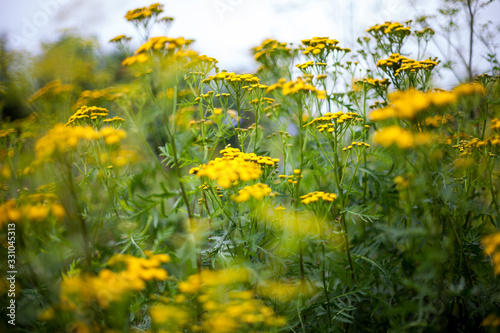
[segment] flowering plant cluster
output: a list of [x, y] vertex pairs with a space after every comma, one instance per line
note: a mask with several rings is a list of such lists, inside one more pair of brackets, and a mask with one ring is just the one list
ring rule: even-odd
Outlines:
[[[269, 332], [488, 331], [500, 327], [500, 233], [500, 107], [500, 78], [487, 73], [447, 91], [434, 86], [440, 63], [438, 59], [411, 54], [406, 46], [412, 39], [422, 45], [433, 37], [433, 29], [413, 30], [410, 23], [388, 22], [371, 27], [359, 42], [360, 50], [345, 48], [336, 38], [314, 36], [296, 45], [269, 39], [253, 49], [255, 60], [262, 65], [256, 73], [234, 73], [219, 69], [217, 60], [192, 49], [192, 40], [183, 37], [149, 36], [153, 25], [172, 21], [171, 17], [159, 18], [164, 9], [161, 3], [129, 11], [125, 16], [142, 34], [141, 46], [132, 54], [125, 45], [131, 40], [123, 34], [111, 40], [124, 54], [113, 68], [91, 67], [98, 61], [77, 58], [91, 71], [88, 76], [73, 65], [74, 75], [59, 76], [51, 70], [36, 78], [25, 103], [32, 113], [29, 117], [0, 123], [0, 252], [6, 259], [12, 230], [15, 225], [17, 279], [15, 283], [18, 320], [14, 332]], [[77, 39], [52, 51], [85, 54], [86, 42]], [[45, 57], [34, 63], [38, 73], [51, 64]], [[8, 302], [7, 288], [0, 295]]]

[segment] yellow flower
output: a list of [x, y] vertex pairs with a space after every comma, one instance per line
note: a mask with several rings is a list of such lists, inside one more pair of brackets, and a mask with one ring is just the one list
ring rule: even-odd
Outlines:
[[327, 113], [320, 117], [314, 119], [308, 123], [303, 126], [305, 127], [316, 123], [320, 123], [316, 127], [320, 133], [324, 131], [331, 133], [337, 129], [341, 128], [345, 125], [348, 125], [357, 120], [361, 119], [357, 113], [349, 112], [345, 112], [339, 111], [335, 113]]
[[142, 63], [146, 62], [149, 58], [149, 56], [148, 55], [144, 53], [139, 53], [141, 54], [136, 54], [128, 57], [123, 60], [122, 63], [123, 66], [130, 66], [136, 63]]
[[159, 4], [158, 2], [147, 7], [138, 8], [133, 10], [128, 11], [125, 17], [128, 21], [136, 21], [140, 22], [146, 20], [147, 20], [153, 16], [155, 17], [159, 15], [159, 14], [163, 12], [163, 5]]
[[484, 237], [482, 241], [484, 248], [485, 255], [490, 256], [493, 264], [495, 274], [500, 275], [500, 251], [498, 251], [498, 247], [500, 244], [500, 233], [495, 233], [495, 234]]
[[333, 193], [327, 193], [320, 191], [314, 191], [316, 192], [311, 192], [307, 194], [300, 197], [302, 203], [307, 204], [305, 205], [316, 202], [320, 200], [329, 202], [333, 202], [336, 198], [337, 200], [337, 195]]
[[112, 127], [104, 127], [99, 131], [99, 135], [103, 137], [107, 145], [112, 145], [120, 142], [120, 140], [126, 137], [126, 133], [122, 130], [116, 129]]
[[237, 196], [233, 196], [230, 198], [234, 201], [239, 203], [244, 202], [250, 200], [250, 198], [255, 198], [253, 199], [259, 200], [266, 196], [268, 196], [272, 191], [270, 187], [269, 189], [269, 186], [265, 184], [258, 183], [258, 184], [247, 186], [240, 190], [239, 191]]
[[178, 326], [182, 326], [188, 323], [190, 319], [190, 315], [189, 312], [177, 306], [173, 305], [156, 305], [151, 307], [149, 311], [150, 311], [151, 320], [155, 325], [162, 324], [168, 324]]
[[248, 181], [258, 179], [264, 173], [268, 174], [274, 171], [277, 166], [279, 159], [263, 156], [259, 156], [254, 153], [242, 153], [239, 149], [228, 147], [220, 151], [223, 157], [212, 160], [208, 164], [193, 168], [188, 173], [195, 174], [199, 177], [207, 176], [210, 179], [215, 180], [220, 187], [226, 189], [236, 184], [240, 181]]
[[59, 221], [60, 220], [65, 217], [65, 211], [64, 207], [60, 204], [56, 203], [53, 203], [51, 206], [51, 211], [52, 215], [56, 217]]
[[465, 83], [455, 87], [453, 90], [457, 95], [465, 96], [470, 95], [478, 94], [479, 95], [486, 95], [486, 90], [485, 88], [482, 84], [475, 82], [471, 83]]
[[131, 37], [128, 37], [124, 35], [120, 35], [118, 36], [117, 36], [110, 40], [109, 42], [115, 42], [117, 43], [122, 41], [123, 40], [127, 41], [131, 39]]
[[448, 121], [451, 121], [455, 118], [449, 114], [448, 114], [445, 116], [437, 115], [433, 117], [426, 117], [424, 121], [425, 125], [436, 127], [440, 127], [443, 123], [444, 124], [448, 123]]
[[287, 82], [279, 82], [268, 87], [266, 91], [268, 93], [278, 88], [282, 88], [282, 92], [286, 97], [286, 95], [295, 94], [302, 92], [307, 93], [314, 93], [320, 98], [324, 98], [326, 93], [326, 92], [317, 89], [311, 84], [304, 81], [302, 77], [298, 77], [297, 79]]
[[256, 60], [262, 63], [265, 63], [272, 58], [280, 55], [287, 56], [291, 56], [291, 48], [287, 47], [287, 43], [282, 43], [277, 41], [273, 39], [266, 39], [257, 47], [253, 48], [255, 61]]
[[491, 120], [491, 130], [498, 131], [500, 131], [500, 119], [496, 118], [495, 118]]
[[457, 96], [455, 93], [446, 91], [432, 92], [425, 93], [414, 89], [409, 89], [405, 91], [397, 91], [388, 95], [390, 105], [387, 107], [375, 110], [370, 115], [370, 119], [373, 121], [379, 121], [391, 118], [408, 119], [415, 119], [422, 113], [427, 110], [431, 106], [441, 107], [446, 105], [450, 105], [456, 102]]
[[56, 124], [46, 135], [38, 140], [35, 145], [35, 149], [37, 157], [37, 160], [43, 160], [50, 159], [56, 153], [62, 153], [71, 148], [75, 148], [80, 140], [86, 140], [88, 141], [96, 139], [99, 137], [98, 133], [90, 127], [80, 127], [82, 126], [66, 127], [61, 124]]
[[39, 221], [43, 220], [48, 216], [49, 210], [46, 206], [42, 205], [36, 205], [29, 207], [27, 211], [27, 218], [33, 221]]
[[74, 86], [69, 84], [64, 86], [60, 80], [54, 80], [46, 84], [36, 92], [28, 99], [28, 103], [31, 103], [41, 98], [47, 99], [56, 97], [61, 94], [71, 92], [74, 88]]
[[412, 148], [416, 146], [423, 145], [427, 145], [432, 143], [433, 136], [427, 133], [417, 133], [415, 134], [409, 131], [405, 130], [398, 126], [391, 126], [381, 129], [380, 131], [376, 132], [374, 140], [375, 142], [387, 147], [394, 144], [403, 149], [407, 149]]
[[409, 184], [408, 180], [401, 176], [401, 175], [394, 177], [394, 183], [395, 183], [399, 191], [406, 189], [409, 185]]
[[11, 199], [4, 203], [5, 204], [0, 205], [0, 228], [5, 224], [11, 222], [18, 222], [22, 217], [21, 211], [17, 208], [17, 201], [13, 199]]

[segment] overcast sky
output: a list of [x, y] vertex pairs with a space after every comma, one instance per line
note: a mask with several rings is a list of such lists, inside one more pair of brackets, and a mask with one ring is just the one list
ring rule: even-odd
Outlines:
[[[365, 30], [372, 25], [389, 20], [402, 22], [421, 13], [431, 14], [435, 12], [437, 0], [431, 1], [427, 0], [413, 1], [415, 5], [411, 6], [408, 0], [164, 0], [164, 14], [176, 18], [169, 34], [173, 37], [181, 36], [197, 40], [193, 47], [201, 53], [217, 58], [220, 62], [219, 67], [234, 71], [255, 69], [256, 65], [252, 59], [249, 49], [259, 44], [266, 38], [273, 38], [287, 42], [298, 42], [302, 39], [317, 36], [328, 36], [339, 40], [341, 46], [353, 47], [356, 38], [365, 34]], [[37, 52], [41, 41], [55, 41], [62, 29], [68, 29], [85, 36], [96, 36], [104, 50], [111, 48], [107, 41], [120, 34], [137, 37], [134, 27], [123, 18], [127, 10], [149, 5], [155, 1], [128, 0], [0, 0], [0, 32], [8, 35], [10, 47]], [[500, 13], [500, 1], [496, 1], [485, 12], [485, 17], [499, 22], [496, 13]]]

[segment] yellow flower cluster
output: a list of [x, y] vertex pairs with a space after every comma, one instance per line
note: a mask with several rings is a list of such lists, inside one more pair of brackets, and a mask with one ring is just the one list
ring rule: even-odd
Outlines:
[[303, 178], [303, 175], [301, 175], [301, 170], [299, 169], [294, 169], [293, 171], [293, 175], [279, 175], [278, 177], [283, 180], [288, 180], [286, 181], [290, 184], [294, 184], [294, 185], [298, 183], [298, 179], [301, 178]]
[[338, 42], [336, 39], [331, 39], [328, 37], [314, 37], [311, 39], [305, 39], [301, 41], [304, 49], [303, 54], [307, 55], [310, 54], [316, 55], [321, 54], [321, 55], [326, 54], [333, 50], [343, 51], [347, 53], [351, 51], [350, 49], [337, 46]]
[[421, 69], [433, 69], [438, 63], [430, 59], [428, 59], [421, 61], [414, 60], [401, 55], [398, 53], [393, 53], [390, 57], [386, 59], [382, 59], [377, 62], [376, 66], [387, 72], [388, 69], [392, 70], [392, 71], [396, 77], [402, 72], [410, 73], [414, 73]]
[[143, 53], [139, 53], [141, 54], [135, 54], [126, 58], [122, 61], [122, 65], [125, 66], [130, 66], [136, 63], [142, 63], [146, 62], [149, 58], [147, 54]]
[[170, 327], [181, 327], [188, 324], [190, 320], [190, 312], [177, 305], [169, 305], [159, 304], [151, 307], [149, 311], [153, 325], [156, 326], [168, 325]]
[[107, 109], [94, 106], [91, 107], [83, 106], [77, 110], [69, 119], [65, 126], [72, 124], [77, 125], [89, 125], [93, 124], [98, 123], [106, 118], [108, 114], [108, 110]]
[[353, 149], [353, 147], [356, 147], [367, 148], [371, 146], [367, 143], [363, 142], [360, 141], [360, 142], [355, 141], [351, 143], [352, 144], [348, 146], [343, 148], [343, 151], [347, 151]]
[[206, 290], [199, 298], [202, 303], [204, 311], [205, 311], [202, 326], [203, 331], [217, 333], [228, 333], [244, 331], [249, 328], [253, 328], [261, 326], [268, 327], [278, 327], [283, 326], [286, 322], [285, 318], [276, 316], [271, 308], [265, 305], [260, 301], [253, 298], [253, 291], [249, 290], [237, 291], [229, 291], [226, 296], [221, 295], [221, 290], [214, 288]]
[[369, 106], [371, 110], [380, 108], [387, 107], [388, 105], [388, 103], [384, 101], [375, 101], [374, 104], [373, 104]]
[[260, 61], [266, 60], [271, 57], [275, 54], [279, 52], [286, 54], [290, 54], [292, 49], [288, 48], [286, 43], [279, 42], [273, 39], [266, 39], [257, 47], [253, 48], [254, 52], [254, 56], [255, 60]]
[[153, 51], [166, 49], [167, 50], [174, 50], [190, 44], [194, 41], [193, 40], [189, 40], [182, 37], [177, 38], [165, 37], [152, 37], [145, 43], [138, 48], [135, 52], [136, 54], [145, 53], [149, 51], [154, 50]]
[[128, 21], [141, 21], [145, 19], [149, 18], [153, 16], [157, 16], [161, 13], [163, 12], [163, 5], [159, 4], [158, 2], [147, 7], [138, 8], [133, 10], [128, 11], [125, 17]]
[[455, 134], [451, 135], [447, 137], [443, 140], [443, 143], [446, 144], [450, 145], [456, 142], [458, 138], [459, 139], [464, 140], [468, 140], [472, 138], [471, 136], [463, 132], [460, 132], [459, 135]]
[[428, 27], [426, 27], [422, 30], [418, 31], [414, 31], [414, 35], [420, 38], [423, 37], [426, 39], [430, 38], [431, 36], [435, 34], [435, 32], [432, 28]]
[[192, 330], [221, 333], [226, 333], [243, 331], [251, 325], [255, 329], [260, 326], [281, 326], [285, 324], [284, 318], [277, 317], [272, 310], [258, 300], [254, 299], [254, 293], [250, 290], [228, 290], [229, 286], [239, 283], [249, 283], [249, 274], [247, 270], [242, 268], [230, 268], [225, 270], [213, 271], [205, 270], [198, 274], [190, 276], [187, 280], [179, 283], [179, 290], [184, 293], [191, 294], [198, 293], [197, 300], [201, 303], [203, 310], [203, 315], [201, 325]]
[[16, 133], [16, 130], [12, 128], [11, 129], [1, 130], [0, 131], [0, 138], [2, 138], [10, 136], [12, 134]]
[[458, 95], [464, 96], [473, 95], [484, 95], [486, 94], [486, 90], [484, 86], [480, 83], [476, 82], [471, 82], [473, 83], [464, 83], [457, 86], [452, 91]]
[[[495, 134], [482, 140], [478, 138], [473, 138], [469, 140], [461, 140], [458, 145], [454, 145], [453, 148], [457, 148], [460, 153], [460, 156], [468, 156], [472, 155], [473, 151], [480, 149], [488, 145], [496, 146], [500, 146], [500, 134]], [[490, 156], [497, 156], [489, 152]]]
[[483, 238], [482, 243], [484, 247], [484, 251], [487, 256], [490, 256], [493, 264], [495, 274], [500, 275], [500, 253], [497, 249], [500, 244], [500, 233], [496, 233], [496, 234], [485, 236], [487, 237]]
[[276, 101], [274, 99], [266, 97], [262, 97], [264, 98], [256, 98], [250, 101], [249, 104], [272, 104]]
[[397, 187], [398, 191], [402, 191], [407, 188], [409, 187], [409, 181], [402, 176], [400, 175], [399, 175], [394, 178], [394, 182], [396, 185], [396, 189]]
[[302, 203], [307, 205], [308, 204], [316, 202], [320, 200], [321, 199], [322, 201], [333, 202], [336, 198], [337, 200], [337, 195], [333, 193], [327, 193], [320, 191], [314, 191], [300, 197]]
[[17, 200], [11, 199], [0, 206], [0, 227], [6, 223], [19, 222], [24, 219], [34, 222], [40, 222], [45, 220], [50, 215], [54, 217], [58, 220], [61, 220], [65, 215], [65, 208], [60, 204], [56, 195], [47, 193], [48, 194], [38, 194], [30, 195], [25, 201], [27, 202], [20, 206]]
[[104, 123], [121, 123], [125, 121], [126, 120], [120, 117], [116, 116], [115, 117], [106, 119], [103, 120]]
[[327, 63], [321, 62], [308, 61], [302, 64], [297, 64], [296, 67], [300, 69], [306, 69], [313, 66], [326, 67], [327, 65]]
[[204, 83], [209, 83], [213, 81], [218, 82], [224, 81], [233, 84], [241, 84], [243, 83], [247, 85], [258, 84], [260, 80], [258, 77], [251, 74], [236, 74], [232, 72], [220, 72], [213, 76], [210, 76], [202, 81]]
[[422, 112], [427, 110], [431, 106], [443, 106], [455, 103], [457, 99], [457, 96], [454, 92], [442, 91], [429, 92], [425, 93], [412, 88], [405, 91], [397, 91], [388, 95], [390, 106], [385, 108], [374, 110], [370, 115], [370, 119], [374, 121], [379, 121], [391, 118], [410, 119], [414, 119]]
[[380, 24], [373, 26], [366, 30], [367, 32], [376, 37], [383, 35], [392, 35], [407, 36], [411, 34], [411, 28], [407, 26], [403, 26], [400, 22], [394, 22], [388, 21], [383, 24]]
[[136, 63], [144, 63], [149, 59], [148, 55], [150, 51], [163, 51], [170, 55], [174, 54], [177, 50], [177, 55], [182, 56], [197, 56], [196, 52], [192, 51], [185, 54], [181, 53], [180, 49], [185, 46], [190, 45], [194, 40], [185, 39], [184, 37], [175, 38], [167, 37], [152, 37], [145, 43], [138, 48], [132, 56], [125, 58], [122, 62], [122, 66], [130, 66]]
[[257, 293], [261, 296], [267, 297], [281, 302], [288, 302], [294, 299], [299, 296], [300, 293], [304, 294], [305, 291], [303, 287], [300, 283], [300, 281], [290, 281], [284, 282], [268, 281], [264, 281], [257, 286]]
[[495, 118], [491, 120], [491, 130], [496, 131], [500, 131], [500, 119], [496, 118]]
[[263, 197], [267, 196], [272, 193], [271, 189], [267, 184], [258, 183], [258, 184], [247, 186], [242, 189], [238, 191], [238, 195], [230, 197], [232, 200], [238, 203], [244, 202], [249, 200], [253, 198], [260, 201]]
[[118, 272], [107, 269], [101, 270], [97, 276], [85, 275], [66, 277], [63, 280], [61, 288], [61, 302], [64, 307], [71, 309], [77, 309], [79, 305], [83, 305], [90, 306], [94, 301], [98, 303], [101, 308], [108, 308], [114, 302], [118, 302], [134, 291], [139, 291], [145, 288], [147, 281], [154, 280], [165, 280], [168, 275], [166, 271], [159, 266], [170, 261], [170, 256], [163, 254], [156, 255], [146, 252], [147, 258], [139, 258], [129, 255], [124, 255], [120, 254], [113, 256], [107, 264], [112, 265], [119, 263], [125, 264], [125, 269]]
[[5, 180], [10, 179], [10, 178], [12, 174], [12, 170], [9, 164], [8, 165], [8, 161], [4, 161], [7, 163], [0, 163], [0, 180], [3, 179]]
[[115, 150], [110, 153], [102, 153], [100, 156], [100, 163], [110, 163], [112, 164], [107, 168], [118, 167], [122, 167], [130, 163], [135, 163], [138, 159], [136, 151], [130, 149], [126, 149], [120, 148], [122, 149]]
[[0, 205], [0, 228], [2, 228], [4, 224], [6, 224], [10, 222], [18, 222], [22, 217], [22, 215], [20, 211], [17, 207], [17, 201], [13, 199], [11, 199], [4, 203], [5, 204]]
[[249, 272], [245, 268], [230, 268], [216, 271], [208, 270], [204, 270], [199, 274], [192, 275], [188, 277], [187, 281], [180, 282], [178, 286], [180, 291], [184, 293], [197, 293], [204, 287], [211, 287], [221, 285], [228, 285], [236, 283], [243, 283], [249, 281]]
[[282, 89], [282, 93], [286, 96], [292, 94], [296, 94], [301, 92], [308, 93], [315, 93], [319, 99], [324, 99], [326, 96], [326, 91], [319, 90], [311, 84], [305, 81], [302, 77], [298, 77], [297, 79], [287, 82], [283, 79], [281, 79], [276, 83], [268, 87], [266, 92], [268, 93], [280, 88]]
[[481, 324], [481, 326], [490, 327], [496, 327], [500, 326], [500, 317], [499, 317], [494, 314], [490, 314], [485, 318]]
[[246, 161], [254, 162], [264, 168], [267, 167], [276, 168], [279, 161], [279, 158], [273, 158], [265, 156], [259, 156], [254, 153], [245, 153], [241, 152], [238, 148], [227, 147], [219, 152], [223, 154], [224, 158], [228, 159], [232, 159], [241, 158]]
[[70, 92], [74, 89], [74, 86], [70, 84], [66, 85], [63, 85], [60, 80], [56, 80], [49, 82], [37, 91], [28, 99], [28, 103], [31, 103], [42, 97], [45, 98], [52, 98], [58, 95], [63, 93]]
[[104, 127], [99, 132], [90, 127], [74, 126], [65, 126], [61, 124], [57, 124], [43, 137], [38, 140], [35, 145], [35, 149], [38, 161], [47, 160], [53, 157], [54, 154], [66, 152], [66, 150], [76, 148], [80, 140], [90, 141], [95, 140], [100, 138], [104, 138], [106, 144], [111, 145], [117, 143], [122, 139], [126, 137], [126, 133], [122, 130], [117, 129], [110, 127]]
[[197, 74], [204, 75], [208, 72], [213, 68], [217, 69], [216, 65], [218, 62], [218, 60], [212, 57], [209, 57], [205, 55], [198, 55], [192, 60], [188, 62], [185, 66], [187, 68], [195, 68], [195, 70], [200, 70]]
[[428, 126], [439, 127], [443, 124], [445, 124], [454, 119], [452, 115], [448, 114], [443, 116], [439, 115], [432, 116], [425, 118], [424, 123]]
[[163, 22], [161, 23], [171, 24], [174, 20], [174, 18], [173, 17], [169, 17], [165, 16], [166, 17], [163, 17], [157, 20], [157, 22]]
[[383, 79], [363, 78], [365, 79], [356, 80], [353, 85], [353, 88], [357, 86], [359, 87], [376, 88], [387, 88], [390, 84], [389, 79], [385, 78]]
[[61, 153], [67, 150], [67, 149], [76, 148], [80, 140], [90, 141], [97, 138], [97, 132], [90, 127], [75, 126], [73, 127], [67, 127], [61, 124], [58, 124], [51, 128], [46, 135], [38, 140], [35, 145], [35, 149], [38, 160], [50, 159], [54, 153]]
[[77, 109], [84, 106], [96, 104], [97, 102], [105, 100], [106, 101], [113, 101], [119, 98], [125, 94], [122, 88], [116, 87], [109, 87], [104, 89], [86, 90], [81, 93], [78, 99], [72, 109]]
[[326, 130], [327, 132], [331, 133], [335, 131], [335, 127], [340, 126], [344, 124], [349, 124], [360, 119], [361, 119], [357, 113], [351, 112], [345, 112], [339, 111], [335, 113], [326, 113], [325, 115], [316, 118], [303, 126], [308, 126], [317, 123], [319, 124], [315, 127], [319, 130], [318, 131], [322, 132]]
[[191, 174], [195, 174], [199, 177], [207, 176], [210, 179], [215, 180], [220, 187], [226, 189], [236, 184], [240, 181], [247, 181], [259, 178], [262, 173], [262, 171], [258, 165], [254, 163], [246, 161], [241, 158], [231, 160], [227, 160], [222, 158], [217, 158], [209, 162], [208, 164], [193, 168], [188, 172]]
[[376, 132], [374, 140], [377, 143], [382, 145], [386, 147], [390, 146], [394, 144], [403, 149], [407, 149], [421, 145], [430, 145], [433, 141], [433, 135], [426, 133], [414, 133], [410, 131], [405, 130], [398, 126], [389, 126], [391, 127], [386, 127], [377, 132]]
[[98, 132], [98, 136], [104, 138], [104, 140], [107, 145], [111, 145], [119, 143], [120, 141], [126, 137], [126, 132], [122, 130], [113, 128], [114, 127], [104, 127]]
[[460, 157], [468, 156], [472, 155], [473, 151], [474, 151], [479, 148], [486, 146], [489, 142], [486, 140], [481, 140], [478, 138], [472, 138], [469, 140], [462, 140], [456, 145], [451, 146], [456, 149], [460, 152]]
[[205, 176], [212, 180], [216, 180], [218, 185], [222, 188], [226, 189], [238, 183], [238, 181], [247, 181], [259, 178], [262, 174], [263, 170], [268, 171], [267, 169], [274, 170], [277, 166], [279, 159], [263, 156], [259, 156], [254, 153], [242, 153], [239, 149], [228, 147], [220, 151], [223, 157], [212, 160], [208, 164], [193, 168], [188, 173], [195, 174], [199, 177]]
[[108, 42], [113, 43], [111, 42], [119, 43], [123, 41], [123, 40], [127, 41], [131, 40], [131, 37], [128, 37], [124, 35], [120, 35], [115, 37]]

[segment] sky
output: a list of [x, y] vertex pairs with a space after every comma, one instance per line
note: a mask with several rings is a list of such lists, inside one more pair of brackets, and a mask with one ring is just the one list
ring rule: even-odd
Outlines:
[[[420, 14], [433, 14], [439, 1], [423, 0], [235, 0], [164, 0], [164, 14], [175, 18], [169, 33], [171, 37], [181, 36], [195, 40], [194, 49], [203, 54], [214, 57], [219, 60], [219, 67], [232, 71], [252, 71], [257, 67], [250, 52], [251, 48], [258, 45], [266, 38], [274, 38], [280, 41], [298, 43], [302, 39], [318, 36], [328, 36], [340, 41], [340, 46], [355, 48], [355, 39], [366, 35], [365, 30], [375, 24], [390, 20], [403, 22]], [[134, 47], [139, 45], [134, 26], [126, 21], [124, 16], [128, 10], [149, 5], [155, 1], [131, 0], [0, 0], [0, 34], [7, 34], [10, 48], [27, 50], [32, 53], [39, 52], [41, 42], [56, 41], [62, 30], [69, 30], [84, 36], [96, 36], [104, 52], [114, 47], [108, 43], [109, 39], [121, 34], [136, 37]], [[500, 12], [500, 1], [496, 1], [485, 11], [484, 18], [499, 21], [495, 14]], [[159, 30], [151, 35], [164, 35]]]

